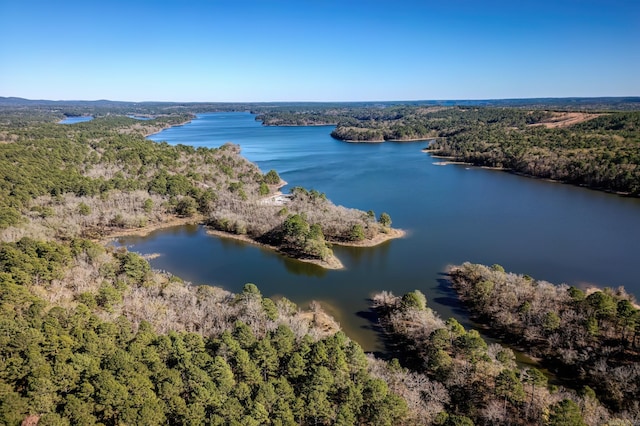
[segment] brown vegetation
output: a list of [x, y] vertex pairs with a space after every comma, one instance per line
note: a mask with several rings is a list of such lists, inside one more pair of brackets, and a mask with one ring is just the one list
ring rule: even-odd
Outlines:
[[[462, 418], [477, 424], [496, 425], [542, 425], [564, 400], [568, 400], [579, 409], [581, 423], [557, 423], [597, 425], [610, 423], [631, 424], [639, 419], [639, 413], [632, 411], [613, 414], [607, 411], [589, 389], [579, 395], [571, 390], [549, 385], [545, 376], [536, 368], [517, 368], [513, 351], [498, 344], [487, 344], [476, 330], [466, 331], [455, 319], [443, 320], [427, 306], [425, 297], [418, 290], [398, 297], [386, 291], [373, 296], [373, 309], [379, 314], [381, 327], [387, 333], [391, 351], [413, 372], [403, 376], [400, 384], [387, 372], [387, 380], [393, 389], [395, 384], [414, 411], [419, 413], [426, 425], [438, 417], [438, 412], [444, 407], [449, 414], [449, 424], [464, 424]], [[411, 390], [417, 390], [422, 397], [415, 400]], [[461, 423], [452, 423], [455, 418]], [[434, 394], [439, 396], [432, 400]]]
[[544, 119], [536, 123], [530, 124], [531, 127], [538, 126], [542, 126], [550, 129], [553, 128], [562, 128], [567, 127], [593, 119], [602, 115], [597, 113], [571, 112], [554, 112], [552, 116]]
[[531, 354], [542, 359], [545, 365], [569, 381], [587, 384], [595, 390], [598, 397], [616, 412], [626, 411], [639, 418], [640, 407], [635, 403], [640, 400], [640, 311], [633, 306], [634, 299], [623, 288], [594, 291], [587, 295], [582, 290], [564, 285], [555, 285], [526, 276], [507, 273], [498, 264], [491, 267], [466, 263], [451, 269], [450, 274], [453, 286], [480, 321], [491, 325], [492, 329], [503, 334], [508, 340], [524, 347]]

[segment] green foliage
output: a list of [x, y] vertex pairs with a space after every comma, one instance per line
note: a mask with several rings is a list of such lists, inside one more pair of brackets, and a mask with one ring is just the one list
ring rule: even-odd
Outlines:
[[351, 228], [349, 235], [349, 240], [352, 241], [361, 241], [365, 239], [365, 235], [363, 226], [360, 224], [354, 224]]
[[379, 218], [378, 221], [383, 227], [390, 227], [392, 222], [391, 218], [388, 213], [382, 212], [384, 213], [381, 213]]
[[56, 278], [62, 278], [65, 268], [71, 260], [71, 252], [67, 246], [59, 243], [38, 241], [28, 238], [24, 238], [16, 243], [0, 243], [0, 272], [8, 273], [11, 280], [22, 285], [47, 283]]
[[281, 237], [281, 242], [287, 250], [291, 250], [303, 255], [321, 259], [324, 259], [332, 253], [325, 243], [324, 235], [319, 224], [309, 225], [304, 216], [299, 214], [289, 215], [282, 225]]
[[149, 198], [148, 198], [144, 201], [143, 206], [143, 210], [147, 213], [151, 213], [153, 209], [154, 205], [153, 201]]
[[262, 182], [260, 185], [259, 189], [259, 193], [261, 196], [265, 196], [269, 194], [270, 191], [268, 186], [266, 183]]
[[425, 310], [427, 305], [427, 300], [423, 293], [418, 290], [414, 290], [413, 292], [406, 293], [402, 298], [402, 305], [403, 309], [410, 309]]
[[198, 210], [198, 206], [196, 202], [193, 198], [189, 196], [185, 196], [179, 200], [176, 206], [175, 210], [177, 215], [184, 217], [192, 217], [196, 214]]
[[271, 185], [275, 185], [280, 183], [281, 179], [277, 172], [273, 169], [264, 175], [264, 183]]
[[86, 216], [90, 214], [91, 213], [91, 209], [88, 205], [84, 203], [80, 203], [78, 207], [78, 210], [81, 215]]
[[113, 306], [122, 302], [122, 296], [121, 292], [110, 284], [106, 283], [101, 286], [95, 300], [98, 305], [108, 311], [112, 310]]
[[14, 207], [6, 206], [0, 206], [0, 229], [4, 229], [9, 227], [17, 225], [22, 221], [22, 217], [20, 211]]
[[561, 320], [559, 316], [554, 312], [548, 312], [546, 313], [544, 318], [543, 329], [548, 332], [552, 332], [556, 330], [560, 327], [561, 323]]
[[586, 426], [586, 424], [582, 418], [579, 406], [574, 402], [568, 399], [563, 399], [563, 400], [553, 405], [549, 417], [547, 424], [549, 426]]
[[119, 255], [120, 267], [120, 272], [126, 276], [132, 284], [142, 285], [150, 271], [150, 266], [148, 262], [138, 254], [131, 252], [127, 252], [124, 254]]
[[[310, 337], [297, 341], [291, 329], [283, 325], [259, 338], [242, 322], [237, 323], [233, 333], [225, 332], [219, 337], [206, 338], [194, 333], [156, 334], [147, 323], [142, 323], [135, 334], [129, 321], [121, 317], [117, 323], [104, 322], [91, 314], [83, 304], [70, 310], [60, 308], [38, 309], [46, 304], [29, 294], [25, 287], [11, 283], [8, 276], [4, 276], [0, 290], [0, 350], [0, 424], [19, 424], [29, 413], [38, 413], [43, 424], [216, 424], [268, 424], [293, 425], [305, 422], [328, 424], [339, 418], [352, 424], [399, 424], [406, 414], [406, 404], [391, 393], [384, 382], [368, 375], [366, 363], [357, 362], [353, 355], [356, 345], [341, 334], [315, 343]], [[104, 285], [97, 296], [101, 303], [117, 304], [117, 288]], [[255, 284], [246, 284], [242, 293], [244, 297], [262, 298]]]
[[498, 272], [504, 273], [505, 271], [504, 267], [498, 264], [494, 264], [491, 266], [491, 270]]
[[[543, 359], [552, 360], [556, 368], [561, 368], [571, 378], [589, 386], [596, 392], [597, 399], [613, 410], [631, 409], [627, 401], [636, 400], [640, 395], [637, 390], [614, 378], [622, 370], [631, 377], [636, 377], [635, 369], [640, 351], [637, 343], [639, 310], [632, 305], [632, 297], [621, 288], [590, 291], [588, 295], [576, 287], [557, 286], [527, 277], [505, 272], [502, 267], [477, 265], [466, 263], [452, 269], [451, 276], [454, 288], [476, 317], [501, 333], [509, 341], [517, 342], [532, 355]], [[522, 379], [533, 386], [543, 386], [541, 373], [536, 370], [527, 370]], [[487, 294], [486, 290], [488, 279], [492, 282], [491, 293]], [[634, 367], [627, 367], [630, 361]]]

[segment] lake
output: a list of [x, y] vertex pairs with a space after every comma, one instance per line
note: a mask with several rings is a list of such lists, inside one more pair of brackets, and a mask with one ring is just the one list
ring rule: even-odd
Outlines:
[[153, 267], [169, 271], [196, 284], [213, 284], [238, 293], [246, 282], [256, 283], [265, 296], [285, 296], [302, 306], [313, 300], [319, 301], [340, 323], [345, 332], [369, 351], [381, 350], [381, 345], [367, 318], [369, 296], [381, 290], [389, 290], [399, 295], [417, 288], [427, 296], [428, 304], [444, 317], [454, 316], [469, 327], [468, 317], [443, 278], [447, 265], [468, 261], [487, 264], [500, 263], [506, 270], [529, 275], [540, 280], [582, 286], [622, 286], [636, 295], [640, 294], [640, 283], [637, 272], [640, 262], [640, 200], [552, 182], [522, 177], [499, 171], [456, 165], [435, 165], [440, 161], [421, 151], [428, 142], [352, 144], [330, 138], [331, 126], [303, 127], [264, 127], [250, 113], [213, 113], [200, 115], [190, 123], [165, 130], [152, 136], [151, 140], [196, 146], [216, 147], [228, 142], [239, 144], [245, 157], [254, 162], [265, 172], [274, 168], [291, 186], [301, 186], [323, 192], [336, 204], [390, 214], [395, 227], [407, 230], [408, 236], [371, 248], [334, 247], [334, 251], [346, 267], [345, 271], [330, 271], [284, 257], [265, 249], [233, 240], [207, 236], [203, 227], [187, 226], [161, 230], [148, 236], [124, 238], [120, 242], [143, 254], [160, 253], [151, 263]]
[[93, 119], [93, 116], [70, 116], [58, 122], [58, 124], [72, 124], [90, 121]]

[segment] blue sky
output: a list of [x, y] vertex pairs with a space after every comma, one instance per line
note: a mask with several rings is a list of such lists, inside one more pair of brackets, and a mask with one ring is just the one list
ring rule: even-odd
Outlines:
[[350, 0], [192, 0], [62, 1], [0, 0], [0, 96], [15, 96], [33, 99], [105, 99], [129, 101], [342, 101], [523, 98], [540, 97], [640, 96], [640, 0], [514, 0], [369, 1]]

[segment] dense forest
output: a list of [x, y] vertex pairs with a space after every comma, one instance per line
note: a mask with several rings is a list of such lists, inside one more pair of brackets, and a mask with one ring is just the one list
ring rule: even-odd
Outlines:
[[[384, 292], [374, 297], [372, 306], [388, 339], [389, 361], [365, 354], [315, 302], [303, 310], [285, 298], [264, 298], [257, 286], [248, 282], [239, 295], [211, 286], [196, 286], [166, 272], [152, 270], [146, 258], [104, 243], [112, 235], [187, 220], [271, 246], [291, 256], [324, 261], [332, 258], [330, 244], [365, 244], [394, 234], [390, 216], [336, 206], [317, 190], [294, 187], [289, 194], [278, 194], [282, 182], [276, 170], [264, 173], [241, 156], [238, 146], [229, 144], [213, 149], [150, 142], [145, 135], [192, 120], [194, 112], [251, 110], [263, 114], [306, 114], [318, 105], [192, 104], [133, 104], [104, 101], [65, 103], [0, 99], [0, 424], [77, 425], [165, 424], [294, 425], [470, 425], [474, 424], [629, 425], [640, 423], [638, 359], [640, 317], [632, 299], [620, 289], [585, 293], [476, 265], [463, 265], [450, 274], [455, 286], [480, 321], [493, 322], [506, 340], [519, 344], [557, 374], [561, 385], [553, 384], [539, 369], [518, 366], [512, 350], [497, 344], [487, 344], [476, 330], [466, 330], [456, 321], [439, 319], [418, 290], [400, 297]], [[482, 107], [473, 110], [439, 104], [414, 105], [400, 103], [385, 105], [327, 105], [322, 108], [355, 124], [363, 120], [399, 120], [414, 113], [438, 119], [429, 132], [464, 129], [472, 113], [519, 129], [556, 118], [556, 113]], [[506, 301], [484, 313], [474, 303], [477, 276], [486, 292], [490, 280], [492, 298]], [[68, 125], [57, 124], [63, 117], [93, 115], [92, 121]], [[604, 114], [578, 125], [602, 130], [601, 121], [616, 114]], [[636, 113], [619, 113], [625, 128]], [[326, 117], [317, 113], [317, 120], [299, 123], [322, 124]], [[626, 129], [633, 139], [636, 127]]]
[[526, 276], [506, 272], [498, 264], [491, 267], [466, 263], [452, 268], [450, 273], [454, 288], [480, 322], [490, 324], [491, 329], [518, 345], [523, 347], [534, 356], [544, 360], [544, 364], [557, 374], [574, 382], [581, 382], [593, 388], [600, 399], [615, 410], [637, 410], [640, 399], [640, 309], [634, 303], [634, 299], [621, 288], [585, 291], [564, 285], [555, 285]]
[[255, 285], [247, 284], [237, 296], [213, 287], [187, 285], [176, 277], [151, 271], [147, 262], [133, 253], [108, 251], [100, 245], [79, 238], [67, 243], [39, 242], [25, 238], [16, 243], [2, 243], [0, 247], [0, 413], [0, 423], [13, 426], [28, 418], [40, 425], [202, 424], [225, 425], [368, 424], [395, 425], [411, 418], [403, 398], [390, 391], [386, 382], [369, 371], [368, 360], [359, 346], [334, 327], [328, 327], [321, 311], [303, 312], [286, 299], [274, 300], [263, 298]]
[[476, 165], [502, 168], [525, 175], [556, 180], [608, 191], [619, 192], [636, 196], [640, 195], [640, 112], [609, 112], [587, 116], [587, 120], [564, 127], [554, 127], [554, 117], [515, 128], [513, 124], [499, 121], [461, 129], [435, 141], [428, 149], [434, 154], [451, 157], [457, 161], [467, 162]]
[[[436, 424], [485, 425], [532, 424], [565, 425], [637, 424], [640, 419], [640, 408], [638, 404], [638, 374], [640, 364], [637, 359], [620, 357], [607, 359], [604, 354], [609, 352], [603, 347], [600, 353], [601, 361], [594, 363], [574, 348], [573, 367], [588, 375], [587, 369], [594, 369], [591, 381], [573, 380], [571, 388], [551, 383], [545, 373], [534, 367], [517, 365], [513, 350], [498, 344], [487, 344], [477, 330], [466, 330], [453, 317], [445, 321], [429, 308], [425, 296], [417, 290], [399, 297], [387, 292], [376, 294], [372, 300], [372, 309], [380, 316], [380, 324], [387, 336], [391, 354], [398, 357], [403, 365], [422, 377], [423, 386], [440, 395], [437, 399], [447, 410], [439, 412], [434, 406], [421, 406], [422, 416], [431, 419]], [[520, 291], [516, 282], [509, 291], [495, 285], [494, 294], [486, 295], [479, 303], [489, 303], [507, 319], [513, 315], [504, 308], [504, 300], [516, 299], [512, 292]], [[532, 298], [530, 311], [538, 312], [548, 293], [555, 291], [547, 287], [547, 291], [523, 290]], [[551, 335], [547, 332], [546, 336], [538, 335], [536, 343], [552, 348], [560, 339], [543, 340]], [[537, 332], [512, 328], [512, 337]], [[487, 323], [501, 330], [505, 327], [502, 323], [495, 324], [494, 316], [486, 319]], [[561, 318], [553, 327], [559, 333], [564, 325]], [[480, 265], [464, 265], [463, 268], [488, 269]], [[611, 330], [607, 337], [618, 337], [621, 333]], [[549, 323], [549, 311], [541, 309]], [[472, 294], [467, 300], [477, 301]], [[556, 292], [566, 291], [562, 286]], [[583, 349], [590, 356], [588, 348]]]

